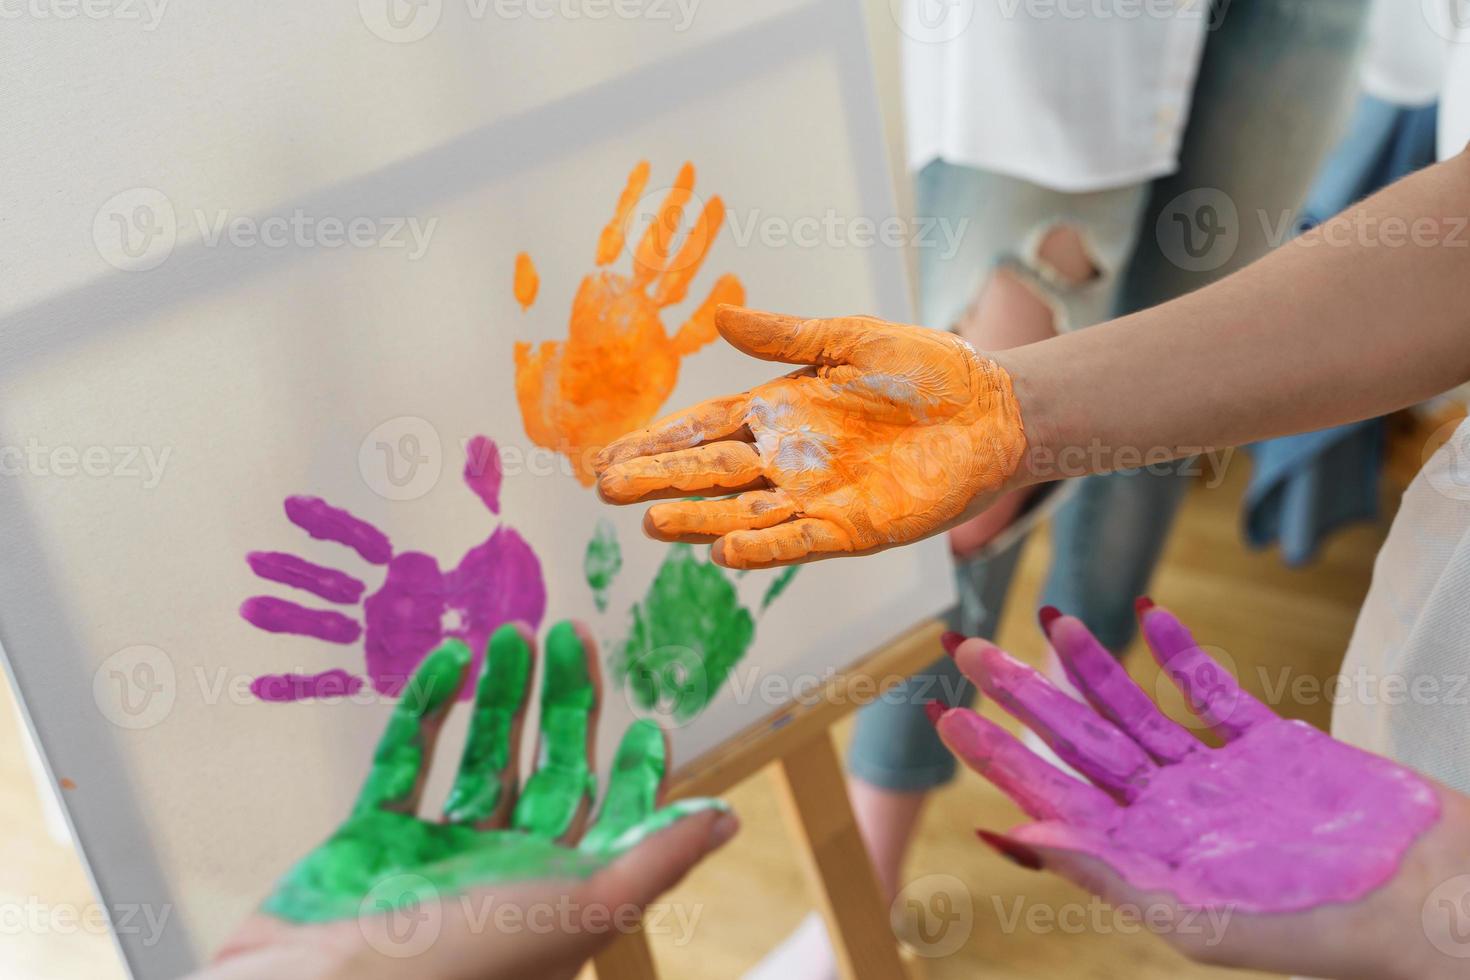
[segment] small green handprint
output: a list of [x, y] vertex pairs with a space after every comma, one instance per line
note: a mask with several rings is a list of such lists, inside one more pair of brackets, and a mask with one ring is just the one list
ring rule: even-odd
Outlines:
[[[536, 769], [520, 790], [518, 766], [520, 737], [535, 654], [528, 629], [505, 624], [491, 636], [460, 766], [440, 822], [422, 819], [416, 811], [435, 737], [453, 704], [473, 658], [462, 641], [449, 639], [426, 658], [407, 684], [374, 754], [371, 770], [351, 814], [332, 836], [292, 867], [261, 908], [265, 914], [294, 923], [323, 923], [378, 912], [487, 885], [533, 879], [586, 879], [652, 834], [697, 811], [725, 808], [718, 800], [685, 800], [659, 809], [658, 794], [669, 763], [665, 734], [648, 720], [634, 723], [623, 736], [600, 813], [583, 834], [597, 786], [590, 762], [598, 712], [599, 690], [596, 646], [571, 622], [560, 622], [547, 635]], [[382, 888], [383, 883], [411, 878], [419, 889]]]

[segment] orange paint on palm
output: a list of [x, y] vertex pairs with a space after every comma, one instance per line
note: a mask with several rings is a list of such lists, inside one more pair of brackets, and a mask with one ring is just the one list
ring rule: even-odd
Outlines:
[[597, 458], [600, 494], [613, 503], [630, 503], [652, 496], [761, 487], [726, 500], [666, 502], [649, 509], [646, 525], [650, 535], [666, 540], [717, 539], [716, 560], [737, 569], [787, 563], [814, 555], [870, 551], [928, 536], [955, 520], [975, 497], [999, 490], [1016, 470], [1027, 443], [1009, 375], [951, 334], [859, 316], [815, 321], [725, 307], [715, 316], [719, 332], [737, 348], [763, 359], [810, 365], [810, 369], [678, 414], [612, 444]]
[[534, 303], [539, 287], [539, 278], [534, 264], [529, 254], [521, 251], [516, 257], [514, 275], [514, 295], [524, 312]]
[[[744, 302], [744, 288], [733, 274], [719, 277], [706, 299], [671, 336], [662, 322], [663, 310], [682, 300], [703, 263], [725, 215], [721, 199], [712, 196], [676, 252], [673, 246], [687, 206], [693, 198], [694, 168], [685, 164], [633, 252], [633, 273], [629, 277], [602, 267], [583, 279], [573, 300], [566, 340], [515, 344], [516, 392], [527, 434], [536, 444], [566, 455], [584, 486], [593, 483], [592, 455], [621, 434], [648, 424], [674, 389], [681, 360], [715, 339], [714, 312], [719, 304]], [[627, 246], [627, 226], [649, 180], [649, 165], [643, 161], [633, 169], [597, 244], [596, 265], [609, 266]]]

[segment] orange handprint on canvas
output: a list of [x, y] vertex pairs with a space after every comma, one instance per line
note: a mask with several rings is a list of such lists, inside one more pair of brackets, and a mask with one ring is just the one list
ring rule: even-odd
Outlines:
[[[686, 208], [693, 198], [694, 167], [686, 162], [632, 254], [631, 276], [609, 269], [624, 248], [630, 220], [649, 180], [650, 166], [645, 160], [634, 168], [599, 239], [595, 259], [598, 269], [582, 279], [572, 305], [566, 340], [515, 344], [516, 395], [527, 434], [534, 443], [567, 456], [580, 483], [589, 487], [596, 478], [590, 461], [599, 449], [625, 433], [648, 425], [675, 387], [681, 360], [717, 338], [713, 313], [719, 304], [743, 304], [745, 288], [732, 273], [718, 277], [704, 300], [671, 336], [663, 323], [663, 312], [683, 300], [725, 218], [720, 197], [711, 197], [676, 251], [673, 245]], [[515, 295], [525, 309], [534, 302], [538, 278], [531, 258], [522, 252], [515, 267]]]

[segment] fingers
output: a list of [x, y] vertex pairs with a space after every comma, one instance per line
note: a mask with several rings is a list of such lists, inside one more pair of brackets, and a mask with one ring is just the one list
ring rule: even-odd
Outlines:
[[624, 248], [627, 226], [633, 209], [643, 194], [650, 172], [650, 164], [646, 161], [640, 161], [629, 175], [628, 181], [617, 202], [613, 217], [603, 229], [600, 235], [596, 255], [596, 264], [600, 266], [610, 264]]
[[682, 357], [693, 353], [714, 340], [719, 336], [715, 323], [716, 310], [726, 304], [741, 305], [745, 299], [744, 286], [733, 274], [726, 274], [716, 280], [704, 302], [694, 311], [676, 333], [672, 341], [675, 353]]
[[962, 672], [973, 680], [1005, 710], [1039, 735], [1062, 759], [1093, 782], [1124, 800], [1132, 800], [1147, 784], [1157, 766], [1133, 740], [1096, 714], [1091, 708], [1061, 692], [1035, 670], [1013, 659], [995, 646], [980, 640], [969, 640], [956, 651], [955, 658]]
[[527, 702], [526, 693], [534, 662], [534, 639], [528, 628], [518, 624], [506, 624], [497, 629], [489, 641], [460, 765], [444, 809], [446, 821], [485, 827], [504, 825], [519, 784], [519, 749]]
[[544, 665], [536, 771], [531, 776], [515, 806], [512, 823], [516, 829], [548, 838], [562, 839], [575, 837], [585, 816], [595, 785], [592, 764], [600, 688], [600, 678], [595, 644], [573, 623], [565, 621], [557, 623], [549, 632], [543, 657]]
[[646, 286], [665, 266], [669, 257], [673, 235], [681, 220], [683, 209], [690, 199], [694, 182], [694, 168], [687, 161], [681, 168], [673, 184], [634, 252], [633, 283], [639, 287]]
[[1101, 822], [1118, 806], [1107, 794], [1060, 771], [1029, 750], [1004, 729], [968, 709], [951, 709], [943, 714], [936, 725], [943, 742], [972, 769], [984, 776], [1015, 802], [1032, 818], [1040, 820], [1060, 820], [1079, 825], [1093, 825]]
[[780, 489], [772, 491], [751, 491], [731, 498], [699, 501], [682, 501], [658, 504], [649, 509], [644, 522], [645, 531], [655, 539], [672, 542], [693, 538], [717, 537], [733, 531], [745, 529], [764, 529], [780, 523], [795, 515], [798, 503], [787, 493]]
[[662, 454], [695, 447], [704, 442], [731, 436], [744, 426], [749, 404], [745, 393], [713, 399], [685, 411], [660, 420], [647, 429], [626, 435], [600, 451], [594, 459], [594, 468], [600, 475], [610, 467], [634, 458]]
[[450, 639], [428, 655], [407, 682], [375, 751], [371, 768], [353, 810], [359, 814], [379, 808], [410, 812], [416, 809], [425, 778], [423, 762], [431, 755], [434, 740], [460, 688], [472, 658], [468, 647], [460, 640]]
[[731, 440], [726, 440], [689, 449], [632, 459], [611, 466], [599, 477], [598, 490], [603, 500], [617, 504], [634, 503], [656, 494], [672, 491], [677, 493], [728, 492], [745, 488], [764, 479], [764, 465], [752, 444]]
[[679, 249], [666, 263], [653, 291], [653, 301], [657, 307], [662, 308], [681, 301], [687, 293], [688, 286], [702, 265], [724, 220], [725, 212], [723, 202], [717, 195], [709, 200]]
[[1052, 621], [1045, 630], [1071, 681], [1099, 712], [1161, 762], [1175, 763], [1204, 747], [1184, 728], [1164, 715], [1153, 702], [1134, 682], [1117, 660], [1076, 617], [1064, 616]]
[[810, 556], [852, 551], [850, 539], [844, 531], [828, 521], [815, 518], [802, 518], [762, 530], [739, 530], [728, 533], [715, 543], [711, 556], [716, 563], [734, 569], [754, 569], [795, 562]]
[[739, 821], [723, 803], [711, 800], [687, 800], [674, 805], [692, 809], [638, 843], [589, 881], [590, 901], [613, 908], [629, 904], [646, 906], [677, 885], [699, 862], [726, 843], [739, 831]]
[[1257, 725], [1274, 720], [1275, 714], [1258, 700], [1240, 688], [1231, 674], [1201, 649], [1188, 629], [1174, 615], [1159, 607], [1151, 606], [1140, 616], [1143, 633], [1155, 658], [1184, 696], [1191, 710], [1208, 724], [1217, 734], [1228, 740], [1238, 738]]
[[630, 829], [645, 821], [653, 814], [666, 775], [669, 752], [667, 734], [654, 722], [644, 719], [635, 722], [627, 729], [619, 745], [614, 761], [608, 787], [596, 820], [578, 846], [585, 851], [610, 853], [610, 845]]

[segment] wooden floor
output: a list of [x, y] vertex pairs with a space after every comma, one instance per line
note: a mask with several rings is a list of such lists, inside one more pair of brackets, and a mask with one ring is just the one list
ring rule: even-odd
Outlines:
[[[991, 854], [972, 835], [976, 826], [1005, 828], [1019, 821], [1017, 810], [979, 778], [966, 774], [937, 796], [928, 811], [908, 875], [916, 899], [952, 924], [939, 942], [959, 945], [951, 954], [917, 960], [915, 975], [936, 980], [1059, 980], [1179, 980], [1246, 975], [1193, 967], [1152, 936], [1134, 932], [1061, 880], [1019, 869]], [[1151, 593], [1183, 615], [1203, 641], [1229, 653], [1243, 682], [1257, 691], [1303, 675], [1326, 681], [1337, 670], [1383, 529], [1358, 527], [1336, 536], [1317, 563], [1307, 570], [1289, 571], [1274, 554], [1249, 554], [1239, 541], [1239, 502], [1249, 467], [1243, 455], [1236, 458], [1223, 487], [1193, 490]], [[673, 893], [692, 929], [672, 929], [655, 939], [655, 953], [666, 978], [733, 978], [749, 967], [812, 908], [783, 827], [770, 780], [761, 776], [729, 796], [745, 823], [741, 836]], [[14, 703], [6, 690], [0, 697], [0, 909], [20, 905], [84, 908], [91, 900], [85, 877], [70, 850], [47, 837], [16, 726]], [[0, 920], [0, 976], [28, 980], [121, 977], [107, 937], [81, 932], [15, 930], [10, 914]], [[1028, 547], [998, 641], [1019, 656], [1034, 662], [1042, 650], [1032, 616], [1046, 563], [1045, 543], [1039, 538]], [[1279, 705], [1283, 712], [1325, 726], [1330, 706], [1323, 701]], [[1146, 655], [1130, 655], [1130, 670], [1152, 691], [1157, 673]], [[850, 723], [838, 732], [845, 742]]]

